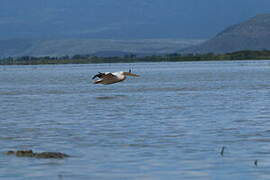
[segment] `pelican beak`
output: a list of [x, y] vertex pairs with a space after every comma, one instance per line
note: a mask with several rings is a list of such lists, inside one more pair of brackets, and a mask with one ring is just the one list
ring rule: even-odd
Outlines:
[[139, 75], [129, 72], [127, 72], [126, 75], [128, 76], [139, 77]]

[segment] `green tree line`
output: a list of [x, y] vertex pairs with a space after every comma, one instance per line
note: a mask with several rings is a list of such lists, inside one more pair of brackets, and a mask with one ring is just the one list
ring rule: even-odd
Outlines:
[[71, 56], [53, 57], [49, 56], [39, 57], [30, 56], [14, 57], [9, 57], [0, 59], [0, 65], [28, 65], [51, 64], [79, 64], [102, 63], [114, 63], [129, 62], [127, 63], [136, 62], [159, 62], [166, 61], [170, 62], [185, 61], [198, 61], [221, 60], [266, 60], [270, 59], [270, 50], [261, 50], [259, 51], [246, 50], [240, 51], [230, 53], [218, 54], [211, 53], [203, 54], [183, 54], [175, 53], [163, 55], [156, 55], [141, 57], [136, 56], [135, 54], [131, 54], [120, 57], [100, 57], [88, 55], [77, 55]]

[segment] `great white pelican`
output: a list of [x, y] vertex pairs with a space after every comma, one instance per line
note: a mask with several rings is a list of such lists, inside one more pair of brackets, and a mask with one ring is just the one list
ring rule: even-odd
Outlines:
[[[127, 75], [128, 76], [139, 77], [139, 75], [132, 73], [131, 74], [131, 70], [128, 71], [130, 72], [122, 72], [124, 71], [116, 72], [112, 72], [114, 73], [108, 72], [103, 72], [105, 73], [99, 72], [98, 74], [94, 75], [92, 79], [96, 79], [96, 80], [93, 81], [94, 84], [103, 84], [107, 85], [108, 84], [112, 84], [120, 82], [125, 80]], [[99, 78], [97, 79], [95, 78]]]

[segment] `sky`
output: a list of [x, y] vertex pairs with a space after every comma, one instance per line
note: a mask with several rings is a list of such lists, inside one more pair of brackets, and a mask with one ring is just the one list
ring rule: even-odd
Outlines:
[[258, 14], [266, 13], [270, 13], [270, 0], [0, 0], [0, 39], [27, 38], [92, 38], [115, 39], [142, 39], [161, 38], [206, 39], [214, 36], [228, 26], [242, 22]]

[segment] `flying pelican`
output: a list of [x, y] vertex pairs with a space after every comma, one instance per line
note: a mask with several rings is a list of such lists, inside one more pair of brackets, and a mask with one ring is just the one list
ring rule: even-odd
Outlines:
[[132, 73], [131, 74], [131, 70], [128, 71], [130, 72], [122, 72], [124, 71], [116, 72], [112, 72], [114, 73], [108, 72], [103, 73], [99, 72], [98, 74], [94, 75], [92, 79], [99, 78], [96, 80], [92, 82], [95, 84], [103, 84], [107, 85], [108, 84], [112, 84], [120, 82], [126, 79], [126, 76], [130, 76], [139, 77], [139, 75]]

